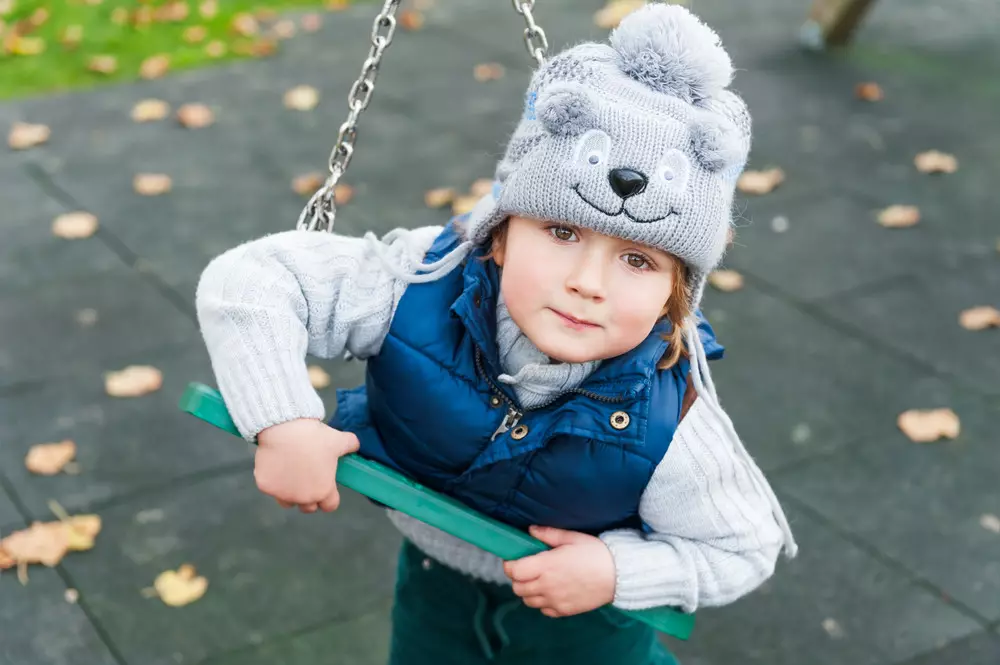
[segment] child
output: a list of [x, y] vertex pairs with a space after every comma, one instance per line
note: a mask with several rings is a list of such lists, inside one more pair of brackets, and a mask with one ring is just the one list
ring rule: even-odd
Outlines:
[[[532, 78], [524, 113], [496, 170], [496, 186], [470, 213], [444, 227], [394, 231], [381, 240], [302, 231], [279, 233], [242, 245], [213, 260], [201, 278], [197, 299], [200, 322], [221, 392], [242, 434], [258, 441], [255, 474], [258, 487], [287, 508], [333, 511], [340, 501], [334, 478], [338, 457], [356, 450], [505, 523], [526, 529], [554, 549], [516, 561], [504, 561], [394, 510], [388, 516], [405, 537], [399, 564], [390, 659], [392, 663], [614, 663], [618, 665], [674, 662], [645, 625], [600, 608], [609, 603], [626, 610], [666, 605], [683, 609], [726, 604], [754, 590], [772, 574], [781, 548], [791, 557], [797, 550], [781, 507], [719, 404], [706, 361], [723, 355], [710, 327], [697, 312], [708, 272], [718, 264], [726, 246], [734, 188], [750, 147], [750, 120], [743, 102], [727, 89], [733, 69], [715, 34], [682, 7], [652, 4], [628, 17], [605, 44], [580, 44], [547, 61]], [[330, 426], [307, 374], [305, 355], [332, 357], [346, 353], [368, 360], [364, 387], [338, 393], [338, 410]]]

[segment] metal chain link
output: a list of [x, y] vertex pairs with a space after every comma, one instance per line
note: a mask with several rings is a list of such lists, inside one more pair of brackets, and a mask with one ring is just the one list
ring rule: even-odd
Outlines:
[[330, 175], [324, 183], [312, 196], [300, 215], [296, 228], [306, 230], [325, 230], [332, 233], [336, 213], [335, 188], [351, 161], [354, 151], [354, 145], [357, 135], [357, 124], [360, 114], [369, 106], [375, 87], [375, 81], [383, 54], [391, 43], [397, 26], [396, 12], [402, 0], [385, 0], [382, 9], [375, 19], [371, 33], [371, 48], [362, 68], [361, 75], [352, 86], [348, 98], [350, 112], [346, 120], [340, 127], [336, 143], [329, 157]]
[[524, 32], [524, 39], [527, 50], [539, 65], [543, 65], [549, 46], [544, 30], [536, 24], [532, 12], [536, 0], [512, 0], [514, 9], [524, 17], [527, 27]]
[[[382, 9], [375, 19], [371, 34], [371, 49], [362, 67], [361, 75], [352, 86], [348, 99], [350, 111], [347, 120], [340, 126], [336, 144], [329, 158], [330, 175], [324, 183], [312, 196], [299, 216], [296, 228], [303, 230], [324, 230], [332, 233], [336, 214], [335, 187], [351, 162], [357, 133], [357, 122], [361, 113], [368, 107], [374, 91], [375, 81], [383, 54], [390, 44], [397, 26], [396, 13], [402, 0], [385, 0]], [[536, 24], [532, 12], [536, 0], [512, 0], [514, 9], [524, 17], [527, 27], [524, 32], [524, 42], [529, 53], [539, 66], [544, 63], [549, 47], [545, 31]]]

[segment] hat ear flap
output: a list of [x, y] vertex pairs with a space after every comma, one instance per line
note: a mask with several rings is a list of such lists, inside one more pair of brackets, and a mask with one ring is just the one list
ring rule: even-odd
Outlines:
[[702, 166], [712, 172], [728, 172], [723, 174], [726, 178], [735, 180], [746, 164], [751, 145], [751, 119], [746, 105], [738, 95], [727, 90], [701, 102], [698, 106], [700, 110], [690, 126], [692, 148]]
[[548, 133], [557, 136], [578, 136], [598, 126], [598, 102], [588, 90], [581, 86], [573, 84], [556, 83], [539, 92], [535, 107], [537, 117]]

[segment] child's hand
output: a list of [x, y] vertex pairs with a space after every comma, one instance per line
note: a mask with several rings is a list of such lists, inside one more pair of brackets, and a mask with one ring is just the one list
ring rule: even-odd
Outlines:
[[297, 505], [302, 512], [311, 513], [319, 509], [330, 513], [338, 508], [340, 499], [336, 483], [337, 462], [340, 457], [359, 450], [359, 443], [356, 435], [339, 431], [316, 419], [298, 419], [267, 428], [258, 434], [254, 475], [259, 490], [275, 498], [285, 509]]
[[523, 598], [526, 605], [539, 609], [548, 617], [563, 617], [590, 611], [613, 601], [616, 583], [616, 570], [611, 552], [599, 538], [578, 532], [546, 527], [532, 526], [530, 534], [554, 548], [539, 554], [504, 563], [505, 574], [512, 579], [514, 593]]

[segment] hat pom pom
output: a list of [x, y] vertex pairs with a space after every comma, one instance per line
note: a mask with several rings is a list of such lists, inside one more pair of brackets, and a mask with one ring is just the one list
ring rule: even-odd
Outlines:
[[710, 97], [728, 86], [733, 76], [732, 63], [717, 34], [685, 8], [676, 5], [650, 4], [628, 15], [610, 37], [610, 43], [618, 55], [620, 68], [632, 78], [659, 92], [676, 96], [692, 103]]

